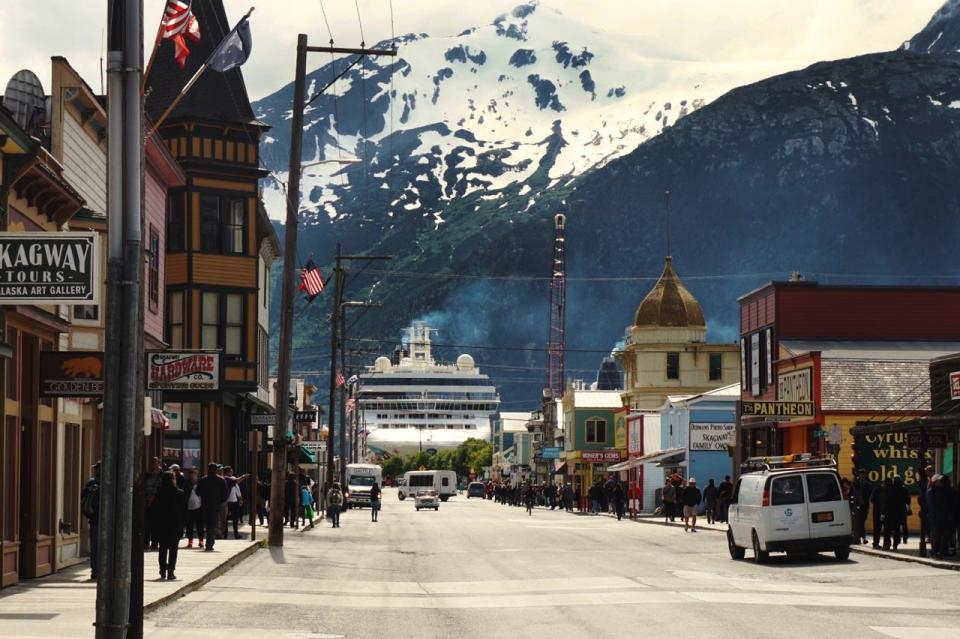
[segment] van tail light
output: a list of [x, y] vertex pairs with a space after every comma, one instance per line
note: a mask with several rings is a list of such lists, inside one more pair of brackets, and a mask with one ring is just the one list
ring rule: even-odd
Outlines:
[[769, 489], [764, 489], [762, 497], [762, 507], [768, 507], [770, 504], [770, 496]]

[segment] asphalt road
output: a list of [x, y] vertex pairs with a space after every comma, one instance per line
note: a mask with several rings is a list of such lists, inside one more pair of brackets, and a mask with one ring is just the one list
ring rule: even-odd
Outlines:
[[612, 638], [616, 637], [777, 638], [920, 637], [930, 639], [960, 638], [960, 573], [856, 554], [843, 564], [827, 555], [814, 558], [775, 556], [767, 566], [729, 559], [723, 535], [715, 532], [684, 533], [682, 529], [538, 509], [529, 517], [524, 510], [458, 496], [434, 511], [415, 512], [412, 500], [399, 502], [394, 491], [387, 490], [380, 522], [372, 524], [368, 510], [345, 513], [340, 530], [325, 525], [303, 534], [288, 535], [283, 549], [263, 550], [198, 591], [148, 616], [147, 635], [150, 639], [267, 636], [275, 639], [368, 638]]

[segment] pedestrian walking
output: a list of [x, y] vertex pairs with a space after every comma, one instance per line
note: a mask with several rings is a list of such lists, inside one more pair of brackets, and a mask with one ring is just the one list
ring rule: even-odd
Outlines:
[[[910, 496], [903, 484], [903, 479], [899, 476], [895, 476], [892, 481], [887, 512], [887, 521], [885, 525], [885, 535], [884, 542], [887, 547], [891, 541], [893, 550], [897, 550], [902, 540], [902, 531], [906, 524], [906, 513], [910, 503]], [[888, 543], [887, 536], [891, 537]]]
[[563, 493], [564, 507], [567, 512], [573, 512], [573, 508], [574, 496], [572, 484], [570, 482], [566, 482], [563, 488]]
[[143, 482], [145, 511], [144, 516], [144, 539], [145, 549], [154, 550], [158, 549], [158, 539], [156, 533], [156, 519], [152, 510], [152, 504], [160, 484], [161, 476], [163, 472], [163, 467], [159, 457], [153, 457], [151, 461], [150, 469], [145, 473]]
[[690, 478], [681, 493], [681, 502], [683, 506], [683, 514], [684, 530], [687, 531], [689, 523], [692, 532], [697, 532], [696, 527], [698, 508], [702, 500], [702, 494], [699, 488], [697, 487], [695, 478]]
[[951, 549], [953, 530], [955, 526], [954, 519], [956, 512], [956, 494], [951, 486], [949, 477], [944, 475], [934, 475], [931, 486], [928, 490], [928, 506], [929, 516], [932, 528], [932, 556], [939, 559], [949, 554]]
[[218, 474], [218, 464], [209, 462], [207, 473], [198, 483], [196, 491], [201, 501], [201, 508], [205, 532], [205, 552], [212, 552], [218, 531], [221, 508], [226, 504], [228, 493], [226, 481]]
[[343, 495], [339, 483], [334, 482], [329, 490], [327, 494], [328, 516], [332, 523], [333, 528], [340, 528], [340, 513], [343, 500]]
[[591, 511], [594, 515], [598, 515], [601, 509], [603, 494], [603, 487], [598, 481], [588, 490], [588, 497], [590, 501]]
[[854, 539], [857, 543], [864, 544], [868, 543], [865, 527], [866, 520], [871, 502], [873, 487], [867, 480], [866, 475], [866, 471], [861, 469], [857, 472], [852, 483], [851, 490], [851, 507], [854, 513], [853, 526], [853, 535]]
[[716, 517], [716, 513], [719, 496], [719, 490], [715, 484], [715, 480], [711, 477], [703, 491], [703, 498], [705, 509], [705, 514], [708, 524], [714, 524]]
[[185, 528], [188, 540], [186, 548], [193, 548], [193, 536], [196, 535], [198, 541], [197, 548], [204, 548], [204, 528], [203, 515], [201, 507], [201, 499], [197, 492], [197, 485], [199, 478], [198, 473], [196, 469], [189, 469], [187, 475], [189, 486], [187, 491]]
[[622, 520], [623, 516], [625, 512], [626, 496], [622, 483], [617, 480], [613, 488], [612, 498], [616, 515], [618, 521]]
[[891, 533], [889, 526], [892, 521], [887, 517], [891, 506], [892, 498], [891, 492], [892, 486], [890, 477], [883, 479], [879, 487], [873, 490], [871, 497], [871, 504], [873, 508], [873, 549], [880, 549], [880, 540], [882, 534], [884, 540], [884, 544], [883, 548], [887, 551], [890, 547]]
[[174, 580], [178, 551], [179, 541], [182, 535], [186, 505], [184, 492], [176, 487], [176, 475], [171, 471], [165, 471], [161, 477], [161, 481], [156, 494], [153, 505], [155, 516], [159, 552], [158, 556], [160, 579]]
[[89, 527], [89, 544], [90, 550], [91, 580], [97, 580], [99, 572], [99, 538], [98, 534], [99, 526], [100, 494], [100, 470], [101, 464], [98, 460], [92, 467], [93, 474], [85, 483], [81, 493], [80, 501], [82, 514], [87, 518]]
[[308, 485], [302, 485], [300, 489], [300, 495], [301, 507], [303, 511], [303, 516], [305, 523], [308, 521], [311, 526], [313, 525], [314, 509], [314, 501], [312, 493]]
[[382, 492], [379, 484], [375, 482], [371, 488], [370, 492], [371, 508], [371, 519], [373, 523], [378, 521], [379, 512], [381, 508], [381, 498]]
[[298, 488], [297, 482], [293, 473], [287, 473], [287, 476], [284, 488], [284, 506], [286, 517], [286, 522], [293, 528], [298, 528], [299, 513], [297, 512], [296, 503]]
[[536, 490], [532, 484], [527, 484], [523, 492], [523, 496], [527, 512], [529, 516], [532, 516], [532, 512], [536, 498]]
[[677, 497], [677, 490], [668, 478], [661, 492], [662, 509], [665, 518], [665, 522], [671, 522], [675, 521], [675, 508]]
[[718, 486], [718, 496], [719, 522], [728, 523], [728, 515], [730, 503], [733, 495], [733, 485], [730, 476], [725, 476], [723, 481]]
[[240, 483], [246, 476], [238, 477], [234, 476], [232, 467], [227, 466], [223, 468], [224, 479], [228, 487], [227, 510], [227, 525], [224, 530], [224, 535], [225, 540], [229, 531], [229, 525], [232, 521], [232, 525], [235, 539], [239, 539], [238, 524], [242, 518], [243, 498]]

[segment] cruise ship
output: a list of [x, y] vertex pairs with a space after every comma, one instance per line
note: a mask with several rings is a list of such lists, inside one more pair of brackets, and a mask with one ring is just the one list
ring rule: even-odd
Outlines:
[[360, 376], [355, 390], [362, 432], [366, 433], [364, 444], [369, 457], [383, 457], [456, 448], [468, 438], [489, 439], [491, 435], [491, 416], [498, 411], [500, 399], [496, 388], [487, 375], [481, 374], [472, 357], [466, 354], [459, 355], [454, 364], [436, 363], [431, 352], [431, 329], [423, 322], [414, 322], [405, 332], [404, 338], [392, 357], [380, 357]]

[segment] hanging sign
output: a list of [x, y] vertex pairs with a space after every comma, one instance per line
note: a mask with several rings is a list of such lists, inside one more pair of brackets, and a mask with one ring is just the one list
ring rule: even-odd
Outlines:
[[220, 366], [219, 354], [188, 351], [147, 352], [146, 378], [147, 390], [181, 390], [186, 391], [209, 390], [219, 390]]
[[615, 462], [620, 461], [620, 451], [616, 450], [606, 450], [602, 451], [585, 451], [581, 452], [580, 461], [587, 463], [594, 463]]
[[802, 401], [797, 402], [783, 401], [740, 401], [743, 416], [760, 416], [773, 419], [799, 417], [813, 417], [815, 413], [814, 403]]
[[951, 372], [949, 376], [950, 388], [950, 392], [951, 400], [960, 400], [960, 371], [956, 372]]
[[40, 380], [39, 395], [46, 398], [67, 397], [102, 397], [104, 390], [104, 380], [103, 376], [104, 356], [102, 352], [54, 351], [40, 351]]
[[726, 452], [734, 443], [735, 423], [716, 423], [690, 422], [689, 427], [689, 451], [721, 451]]
[[293, 421], [297, 423], [315, 423], [317, 420], [317, 410], [305, 410], [303, 411], [294, 411], [293, 416]]
[[100, 303], [100, 263], [99, 234], [95, 232], [64, 232], [8, 233], [0, 233], [0, 305], [65, 303], [94, 305]]

